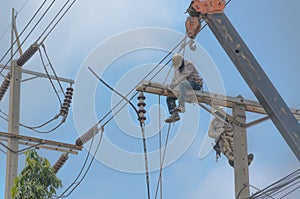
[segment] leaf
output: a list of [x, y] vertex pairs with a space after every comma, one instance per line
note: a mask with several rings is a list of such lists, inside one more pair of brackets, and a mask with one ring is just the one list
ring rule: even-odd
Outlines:
[[62, 184], [61, 180], [57, 178], [52, 169], [49, 161], [45, 158], [40, 157], [37, 152], [33, 150], [28, 150], [30, 151], [25, 152], [26, 157], [25, 162], [25, 167], [15, 179], [11, 194], [13, 199], [37, 198], [42, 199], [52, 198], [53, 195], [56, 194], [56, 189], [62, 187]]

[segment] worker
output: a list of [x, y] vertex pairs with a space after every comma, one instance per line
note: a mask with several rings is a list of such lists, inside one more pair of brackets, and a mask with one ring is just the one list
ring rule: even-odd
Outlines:
[[[226, 123], [217, 118], [214, 118], [210, 123], [209, 130], [208, 128], [208, 133], [209, 137], [214, 138], [215, 140], [214, 150], [216, 151], [216, 155], [217, 161], [220, 156], [221, 158], [221, 153], [222, 153], [227, 157], [229, 165], [233, 167], [234, 167], [234, 149], [233, 130], [232, 125], [228, 123]], [[254, 156], [250, 153], [248, 156], [248, 165], [250, 165], [253, 160]]]
[[173, 90], [173, 89], [177, 88], [179, 89], [179, 93], [178, 98], [179, 104], [180, 105], [176, 106], [176, 102], [177, 98], [173, 97], [167, 97], [166, 99], [168, 108], [170, 115], [170, 117], [166, 119], [165, 120], [166, 123], [171, 123], [180, 120], [179, 114], [177, 113], [184, 113], [185, 111], [186, 92], [190, 88], [194, 90], [201, 90], [203, 84], [202, 79], [199, 75], [197, 70], [194, 65], [190, 62], [186, 60], [179, 54], [175, 54], [172, 58], [172, 63], [174, 67], [174, 74], [172, 78], [171, 82], [169, 86], [169, 89]]

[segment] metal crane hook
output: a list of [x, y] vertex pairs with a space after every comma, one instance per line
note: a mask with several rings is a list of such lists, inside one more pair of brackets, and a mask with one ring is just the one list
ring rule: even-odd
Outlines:
[[197, 50], [196, 49], [196, 45], [194, 40], [190, 39], [189, 44], [189, 48], [193, 51]]

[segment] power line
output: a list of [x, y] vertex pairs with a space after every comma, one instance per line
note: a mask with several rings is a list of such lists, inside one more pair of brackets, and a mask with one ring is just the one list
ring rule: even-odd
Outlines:
[[40, 49], [39, 48], [39, 53], [42, 64], [45, 72], [48, 77], [48, 78], [53, 89], [55, 93], [60, 104], [60, 106], [62, 106], [62, 102], [59, 95], [57, 90], [56, 89], [54, 84], [51, 78], [50, 77], [49, 73], [43, 59], [42, 54]]
[[[88, 166], [81, 179], [77, 182], [77, 181], [81, 175], [86, 165], [90, 155], [89, 152], [91, 149], [93, 144], [94, 136], [92, 139], [88, 152], [83, 165], [79, 173], [75, 179], [65, 190], [60, 196], [55, 197], [55, 199], [64, 198], [66, 198], [71, 195], [71, 194], [82, 182], [86, 176], [89, 171], [94, 160], [96, 154], [101, 144], [103, 135], [104, 134], [104, 130], [105, 129], [101, 128], [101, 132], [98, 144], [96, 147], [95, 151], [93, 155], [93, 157], [90, 162]], [[68, 194], [64, 195], [73, 185], [75, 185], [72, 189]]]
[[[130, 100], [129, 100], [124, 96], [116, 90], [109, 85], [104, 81], [89, 67], [89, 69], [100, 82], [101, 82], [112, 91], [118, 95], [124, 100], [131, 105], [131, 106], [135, 111], [137, 114], [140, 125], [142, 136], [143, 146], [145, 162], [146, 178], [146, 183], [147, 189], [148, 199], [150, 199], [150, 189], [149, 174], [148, 163], [147, 150], [145, 134], [145, 126], [144, 122], [145, 118], [142, 118], [139, 111], [136, 108], [131, 102]], [[137, 97], [142, 100], [141, 105], [142, 107], [144, 103], [143, 101], [145, 97], [141, 96]]]
[[7, 27], [1, 35], [0, 38], [0, 42], [2, 40], [5, 35], [8, 31], [12, 24], [12, 22], [10, 22]]
[[[49, 35], [59, 23], [65, 15], [70, 9], [76, 1], [77, 0], [73, 0], [73, 1], [69, 6], [64, 12], [62, 15], [57, 21], [46, 35], [42, 40], [41, 44], [42, 43], [43, 43]], [[61, 9], [56, 15], [49, 25], [47, 27], [43, 33], [39, 36], [38, 41], [46, 31], [51, 25], [61, 12], [65, 7], [70, 0], [68, 0]]]
[[[22, 35], [31, 23], [33, 20], [37, 15], [43, 7], [45, 4], [47, 0], [44, 0], [44, 1], [37, 10], [26, 25], [10, 47], [2, 57], [0, 60], [0, 64], [2, 62], [5, 57], [6, 57], [9, 52], [13, 47], [18, 40]], [[26, 37], [22, 44], [19, 47], [15, 53], [19, 50], [19, 49], [29, 36], [37, 25], [37, 23], [34, 27]], [[3, 71], [5, 67], [0, 71], [1, 74], [2, 72]], [[12, 56], [8, 62], [11, 60], [13, 56]], [[39, 22], [41, 20], [40, 18]]]
[[[249, 199], [262, 199], [266, 196], [271, 197], [277, 195], [283, 191], [284, 191], [293, 186], [300, 183], [300, 169], [298, 169], [285, 177], [273, 183], [267, 187], [259, 191], [252, 195]], [[292, 193], [294, 191], [299, 188], [299, 186], [289, 192], [282, 197], [284, 197], [288, 194]]]
[[[153, 73], [168, 56], [172, 53], [173, 53], [176, 48], [184, 41], [186, 37], [185, 37], [174, 47], [173, 48], [166, 56], [162, 58], [160, 62], [148, 72], [136, 86], [137, 86], [141, 83]], [[102, 117], [99, 121], [99, 123], [100, 123], [114, 111], [123, 101], [123, 99], [121, 99], [115, 106]], [[127, 102], [119, 109], [118, 109], [114, 115], [114, 116], [118, 114], [127, 104]], [[125, 95], [124, 96], [126, 99], [135, 89], [135, 87], [132, 89]], [[106, 124], [112, 120], [113, 118], [114, 117], [110, 117], [105, 124]], [[130, 98], [129, 101], [135, 96], [136, 96], [138, 92], [136, 92], [133, 97]]]
[[17, 9], [16, 14], [16, 18], [18, 15], [19, 14], [20, 14], [25, 6], [28, 2], [30, 0], [26, 0], [20, 8], [19, 11]]

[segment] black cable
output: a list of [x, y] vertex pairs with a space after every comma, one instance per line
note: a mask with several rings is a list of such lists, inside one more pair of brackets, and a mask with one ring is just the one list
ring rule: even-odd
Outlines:
[[[94, 136], [92, 139], [87, 155], [83, 165], [79, 173], [75, 179], [61, 195], [57, 197], [55, 197], [55, 199], [64, 198], [68, 197], [79, 185], [83, 180], [87, 174], [94, 160], [96, 154], [100, 146], [102, 140], [103, 134], [103, 127], [102, 130], [100, 137], [99, 142], [94, 153], [93, 157], [90, 162], [87, 169], [86, 170], [83, 176], [78, 183], [77, 181], [82, 173], [87, 163], [89, 156], [90, 156], [89, 152], [91, 149], [93, 144]], [[70, 192], [66, 195], [63, 195], [75, 184], [76, 184]]]
[[2, 149], [0, 149], [0, 153], [1, 152], [5, 154], [8, 154]]
[[98, 150], [100, 147], [103, 136], [103, 132], [102, 130], [100, 137], [99, 142], [97, 146], [93, 156], [88, 166], [86, 171], [85, 172], [83, 176], [80, 180], [66, 196], [67, 197], [80, 185], [85, 178], [89, 171], [95, 158], [95, 156], [98, 151]]
[[[16, 51], [15, 51], [8, 61], [4, 66], [0, 72], [1, 74], [3, 70], [7, 67], [8, 63], [12, 60], [14, 56], [22, 46], [24, 43], [32, 33], [33, 31], [44, 17], [46, 14], [50, 9], [56, 0], [53, 0], [51, 4], [50, 4], [46, 10], [37, 22], [31, 30], [27, 35], [23, 41], [21, 42], [20, 47], [19, 45]], [[2, 61], [1, 59], [0, 63]]]
[[46, 125], [57, 119], [59, 116], [60, 115], [55, 115], [54, 117], [49, 120], [38, 126], [34, 126], [34, 127], [27, 126], [21, 123], [19, 124], [22, 126], [29, 129], [36, 129], [41, 128]]
[[20, 14], [23, 9], [28, 2], [30, 0], [26, 0], [20, 8], [19, 10], [16, 10], [16, 19], [19, 13]]
[[59, 198], [64, 198], [64, 194], [74, 185], [82, 173], [85, 167], [85, 165], [86, 165], [90, 155], [89, 152], [91, 150], [94, 140], [94, 136], [91, 141], [90, 147], [89, 148], [84, 162], [78, 174], [71, 184], [59, 195], [61, 196], [54, 197], [58, 199]]
[[260, 196], [270, 194], [271, 191], [271, 194], [275, 194], [272, 192], [275, 192], [279, 190], [279, 189], [288, 185], [296, 180], [300, 178], [300, 169], [299, 169], [294, 172], [293, 172], [285, 177], [273, 183], [260, 191], [259, 191], [252, 195], [249, 199], [251, 198], [252, 199], [259, 198]]
[[[282, 192], [287, 190], [288, 189], [289, 189], [294, 186], [300, 183], [298, 182], [293, 182], [295, 183], [291, 184], [283, 189], [277, 192], [276, 195]], [[279, 198], [281, 199], [292, 193], [293, 191], [297, 190], [300, 186], [299, 184], [299, 186], [293, 189], [284, 195]]]
[[[137, 108], [133, 105], [131, 101], [129, 100], [124, 96], [116, 90], [109, 85], [104, 81], [89, 67], [88, 68], [97, 79], [112, 91], [118, 95], [124, 100], [131, 105], [132, 108], [134, 109], [138, 116], [138, 117], [140, 121], [140, 118]], [[140, 126], [142, 127], [142, 122], [140, 122]]]
[[0, 145], [1, 145], [5, 148], [11, 152], [16, 154], [20, 154], [26, 151], [41, 145], [44, 143], [39, 143], [29, 147], [16, 151], [7, 146], [0, 141]]
[[73, 5], [76, 1], [77, 0], [73, 0], [73, 1], [63, 14], [54, 25], [43, 39], [42, 42], [43, 43], [49, 35], [54, 29], [65, 15]]
[[284, 198], [293, 192], [300, 188], [300, 186], [297, 187], [290, 191], [286, 194], [280, 198], [278, 199], [280, 199]]
[[[31, 18], [24, 28], [23, 29], [19, 35], [15, 40], [8, 50], [6, 52], [2, 58], [0, 60], [0, 64], [3, 60], [13, 47], [14, 45], [22, 35], [25, 31], [36, 16], [42, 8], [46, 2], [48, 0], [44, 0], [44, 1], [40, 6], [33, 16]], [[2, 69], [0, 73], [2, 73], [3, 70]]]
[[[145, 79], [149, 77], [152, 72], [156, 70], [163, 61], [172, 53], [173, 53], [173, 52], [185, 39], [187, 37], [183, 37], [185, 38], [183, 39], [168, 53], [154, 68], [147, 73], [149, 74], [146, 74], [138, 84], [125, 95], [124, 96], [126, 99], [135, 89], [135, 87], [142, 83]], [[103, 121], [106, 117], [116, 109], [123, 101], [123, 99], [121, 99], [112, 109], [105, 114], [106, 115], [102, 117], [99, 122]], [[121, 111], [122, 107], [123, 109], [127, 103], [121, 107], [117, 112], [117, 113]], [[109, 118], [107, 122], [105, 123], [107, 123], [113, 119], [113, 117], [112, 117], [110, 118]], [[138, 93], [134, 94], [137, 95], [137, 94]], [[130, 101], [132, 99], [131, 97]]]
[[148, 199], [150, 199], [150, 187], [149, 176], [148, 163], [147, 152], [146, 141], [144, 129], [144, 123], [143, 123], [139, 113], [137, 109], [132, 103], [130, 100], [129, 100], [124, 96], [116, 90], [109, 85], [104, 81], [89, 67], [88, 68], [98, 80], [102, 83], [112, 91], [118, 95], [124, 100], [131, 105], [131, 106], [135, 111], [138, 117], [139, 122], [141, 130], [142, 136], [143, 145], [144, 151], [145, 161], [146, 179], [147, 189]]
[[[42, 64], [47, 76], [54, 91], [59, 101], [60, 105], [61, 108], [62, 106], [62, 102], [57, 90], [56, 89], [54, 84], [50, 76], [46, 66], [44, 62], [42, 54], [40, 49], [39, 48], [39, 53]], [[50, 64], [49, 61], [48, 63]]]
[[285, 180], [288, 182], [285, 182], [275, 187], [268, 192], [271, 192], [272, 194], [272, 196], [278, 195], [280, 193], [288, 189], [298, 183], [300, 182], [295, 182], [294, 184], [294, 180], [295, 181], [299, 179], [300, 179], [300, 175], [299, 175], [295, 177], [292, 178], [294, 179], [289, 180]]
[[60, 127], [64, 122], [63, 120], [59, 122], [56, 126], [51, 129], [47, 131], [43, 131], [32, 128], [22, 124], [19, 125], [23, 126], [23, 127], [33, 131], [37, 133], [43, 134], [47, 134], [51, 133]]
[[[1, 35], [0, 38], [0, 42], [2, 40], [5, 35], [8, 31], [12, 24], [12, 22], [10, 22], [7, 27]], [[9, 48], [8, 52], [10, 50]]]
[[45, 54], [47, 59], [53, 73], [58, 83], [61, 90], [61, 91], [64, 95], [65, 97], [65, 94], [60, 81], [57, 75], [51, 62], [47, 52], [44, 44], [42, 44], [43, 50], [44, 48], [44, 52]]
[[22, 154], [29, 150], [33, 148], [40, 147], [38, 146], [43, 145], [43, 143], [38, 143], [36, 144], [31, 146], [20, 150], [16, 153], [19, 155]]
[[45, 33], [52, 24], [60, 14], [65, 7], [68, 3], [70, 0], [67, 0], [60, 10], [59, 11], [50, 22], [38, 38], [37, 41], [39, 41], [44, 33]]
[[[106, 126], [120, 111], [127, 105], [127, 102], [125, 102], [111, 117], [102, 125]], [[128, 100], [130, 101], [139, 93], [137, 92]], [[112, 108], [106, 115], [109, 115], [113, 110]], [[102, 118], [99, 122], [100, 123], [106, 118]], [[119, 101], [119, 105], [121, 102], [123, 101]]]
[[[35, 127], [31, 127], [23, 124], [21, 123], [19, 123], [20, 125], [21, 126], [37, 133], [43, 134], [47, 134], [52, 132], [61, 126], [64, 122], [64, 120], [61, 121], [58, 125], [54, 127], [50, 130], [46, 131], [43, 131], [35, 130], [42, 127], [48, 124], [58, 118], [59, 115], [57, 115], [53, 117], [53, 118], [46, 122], [41, 125]], [[7, 117], [8, 117], [8, 115], [0, 109], [0, 112]], [[0, 116], [0, 118], [4, 119], [4, 120], [8, 121], [8, 119], [3, 117], [4, 116]]]

